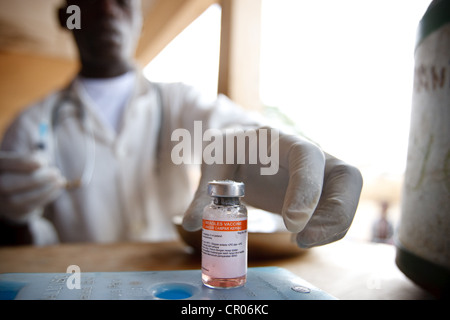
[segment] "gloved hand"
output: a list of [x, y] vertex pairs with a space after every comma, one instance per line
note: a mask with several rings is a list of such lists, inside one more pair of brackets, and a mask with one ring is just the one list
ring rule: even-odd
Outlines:
[[[297, 243], [299, 247], [306, 248], [329, 243], [340, 239], [345, 235], [351, 224], [358, 204], [362, 186], [362, 177], [359, 170], [325, 153], [315, 145], [294, 135], [288, 135], [276, 130], [278, 138], [273, 141], [266, 139], [273, 152], [279, 149], [279, 169], [275, 175], [261, 175], [261, 167], [266, 167], [259, 160], [257, 164], [249, 164], [248, 155], [258, 151], [248, 143], [245, 145], [247, 160], [244, 164], [213, 164], [209, 165], [203, 162], [200, 183], [193, 200], [184, 216], [183, 227], [189, 231], [200, 230], [202, 223], [202, 215], [203, 209], [211, 200], [207, 193], [207, 186], [209, 181], [227, 179], [244, 182], [246, 192], [244, 201], [251, 206], [282, 215], [286, 227], [290, 232], [297, 233]], [[262, 128], [257, 131], [259, 141], [262, 131], [268, 128]]]
[[65, 180], [61, 175], [57, 168], [49, 166], [44, 158], [37, 153], [29, 155], [22, 155], [15, 153], [2, 151], [0, 154], [0, 216], [14, 221], [24, 221], [34, 210], [39, 208], [54, 200], [60, 193], [65, 184]]

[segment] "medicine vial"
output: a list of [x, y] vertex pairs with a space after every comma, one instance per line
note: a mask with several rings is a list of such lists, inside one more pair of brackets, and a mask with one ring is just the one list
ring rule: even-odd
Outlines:
[[222, 181], [211, 181], [208, 185], [208, 193], [212, 198], [212, 203], [205, 207], [203, 213], [202, 236], [202, 280], [203, 284], [211, 288], [233, 288], [242, 286], [246, 283], [247, 271], [247, 244], [248, 240], [247, 227], [247, 208], [239, 201], [245, 192], [243, 183], [229, 180]]

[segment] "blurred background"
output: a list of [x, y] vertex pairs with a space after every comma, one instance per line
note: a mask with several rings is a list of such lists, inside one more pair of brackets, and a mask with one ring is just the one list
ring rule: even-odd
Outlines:
[[[144, 29], [137, 57], [147, 77], [153, 81], [176, 82], [180, 81], [196, 86], [207, 95], [225, 94], [246, 108], [257, 110], [284, 126], [313, 140], [326, 151], [359, 168], [364, 176], [364, 187], [356, 218], [346, 238], [358, 241], [372, 241], [373, 225], [381, 215], [383, 206], [389, 222], [394, 230], [400, 214], [400, 203], [408, 140], [413, 79], [415, 38], [418, 23], [431, 0], [387, 0], [369, 1], [347, 0], [225, 0], [220, 2], [212, 0], [142, 0], [145, 17]], [[69, 34], [57, 26], [56, 9], [62, 0], [0, 0], [0, 137], [15, 114], [28, 104], [65, 84], [77, 70], [76, 55]]]

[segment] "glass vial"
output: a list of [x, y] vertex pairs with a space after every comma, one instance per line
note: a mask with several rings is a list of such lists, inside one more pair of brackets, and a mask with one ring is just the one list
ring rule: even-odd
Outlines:
[[208, 184], [208, 194], [213, 198], [211, 204], [205, 207], [203, 213], [202, 242], [202, 280], [205, 285], [212, 288], [233, 288], [242, 286], [246, 283], [247, 267], [247, 210], [245, 206], [240, 203], [240, 198], [244, 196], [244, 183], [227, 180], [223, 181], [213, 181]]

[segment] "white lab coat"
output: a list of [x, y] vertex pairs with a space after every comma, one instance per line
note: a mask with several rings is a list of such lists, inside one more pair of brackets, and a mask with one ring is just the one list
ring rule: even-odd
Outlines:
[[[258, 125], [262, 120], [244, 111], [221, 94], [215, 101], [207, 101], [192, 87], [180, 83], [166, 84], [153, 84], [138, 73], [137, 86], [124, 112], [121, 125], [117, 134], [101, 120], [80, 93], [81, 88], [76, 80], [69, 86], [65, 107], [61, 109], [57, 129], [58, 143], [53, 142], [51, 134], [45, 152], [50, 161], [58, 166], [69, 180], [80, 176], [83, 171], [85, 161], [94, 162], [93, 176], [88, 185], [78, 189], [63, 192], [54, 203], [31, 215], [29, 219], [33, 222], [36, 242], [40, 244], [57, 241], [66, 242], [90, 241], [94, 242], [133, 241], [160, 241], [174, 239], [177, 235], [171, 220], [173, 216], [183, 214], [193, 197], [194, 188], [189, 173], [192, 165], [175, 165], [171, 158], [172, 147], [179, 141], [171, 141], [171, 133], [178, 128], [184, 128], [193, 133], [194, 121], [201, 120], [203, 129], [214, 128], [223, 128], [237, 124]], [[2, 146], [2, 150], [12, 150], [27, 153], [35, 151], [41, 121], [50, 121], [55, 104], [61, 103], [62, 91], [58, 91], [23, 111], [6, 132]], [[73, 115], [77, 102], [79, 96], [93, 127], [93, 135], [80, 126], [80, 118]], [[87, 139], [95, 139], [95, 154], [85, 155]], [[42, 228], [43, 217], [52, 224], [54, 235], [49, 235], [49, 228]], [[162, 107], [158, 100], [156, 85], [160, 88]]]

